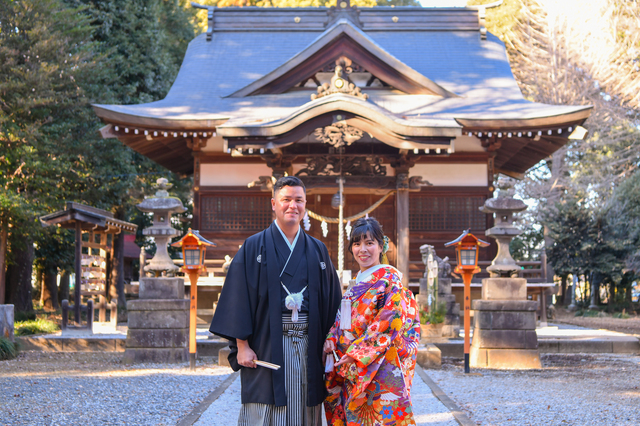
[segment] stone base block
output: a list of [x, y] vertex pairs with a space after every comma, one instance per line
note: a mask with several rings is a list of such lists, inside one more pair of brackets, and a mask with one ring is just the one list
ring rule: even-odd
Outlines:
[[527, 289], [526, 284], [527, 282], [525, 278], [486, 278], [482, 280], [482, 300], [527, 300]]
[[506, 329], [513, 330], [535, 330], [536, 326], [536, 315], [534, 311], [477, 311], [474, 316], [474, 327], [479, 329], [492, 330], [502, 330]]
[[180, 329], [189, 327], [189, 310], [174, 310], [168, 311], [164, 310], [162, 311], [132, 311], [128, 312], [128, 327], [134, 329], [146, 329], [150, 328], [163, 329]]
[[8, 339], [13, 342], [15, 342], [14, 329], [14, 305], [10, 304], [0, 305], [0, 336]]
[[458, 321], [458, 324], [450, 325], [444, 325], [442, 331], [442, 337], [449, 338], [458, 338], [460, 335], [460, 330], [461, 328]]
[[536, 301], [520, 300], [472, 300], [471, 306], [472, 310], [479, 311], [536, 311], [538, 308], [538, 304]]
[[474, 328], [472, 345], [479, 348], [504, 349], [538, 349], [537, 335], [535, 330], [490, 330]]
[[181, 363], [186, 362], [189, 358], [188, 348], [127, 348], [123, 357], [123, 363], [126, 364], [142, 363], [146, 362], [153, 363]]
[[139, 299], [184, 299], [184, 281], [182, 278], [170, 277], [159, 277], [157, 278], [141, 278], [139, 286]]
[[450, 278], [446, 278], [438, 277], [438, 294], [451, 294], [452, 290], [452, 289], [451, 285], [452, 281]]
[[168, 300], [164, 299], [149, 299], [143, 300], [140, 299], [136, 300], [127, 301], [127, 310], [130, 314], [131, 311], [180, 311], [189, 310], [190, 301], [187, 299]]
[[539, 352], [538, 350], [518, 349], [483, 349], [472, 346], [470, 352], [470, 367], [475, 368], [510, 369], [538, 369], [542, 368]]
[[432, 344], [427, 344], [418, 348], [417, 357], [417, 363], [423, 368], [441, 368], [441, 352], [439, 348]]
[[228, 362], [228, 357], [231, 351], [229, 347], [227, 346], [228, 347], [221, 348], [218, 352], [218, 365], [221, 366], [225, 366], [230, 367], [229, 360]]
[[146, 329], [135, 329], [129, 328], [127, 335], [127, 339], [126, 343], [127, 349], [132, 348], [179, 348], [186, 347], [189, 335], [189, 328], [177, 329], [156, 329], [152, 328]]

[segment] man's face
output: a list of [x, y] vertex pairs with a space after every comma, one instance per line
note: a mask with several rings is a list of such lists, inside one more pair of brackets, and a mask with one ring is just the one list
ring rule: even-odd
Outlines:
[[285, 186], [274, 194], [274, 198], [272, 198], [272, 208], [276, 215], [276, 219], [280, 226], [290, 226], [299, 223], [305, 214], [306, 196], [303, 188], [299, 186]]

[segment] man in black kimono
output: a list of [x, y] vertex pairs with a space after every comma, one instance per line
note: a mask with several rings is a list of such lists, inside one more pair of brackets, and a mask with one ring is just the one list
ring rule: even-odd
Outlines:
[[[229, 363], [235, 371], [241, 369], [242, 405], [238, 425], [315, 425], [320, 420], [321, 404], [325, 398], [324, 371], [322, 348], [326, 336], [335, 319], [342, 293], [338, 278], [325, 245], [302, 231], [300, 222], [305, 214], [306, 196], [304, 185], [297, 177], [283, 177], [274, 184], [272, 206], [276, 219], [269, 228], [247, 239], [231, 263], [210, 329], [212, 333], [230, 340]], [[266, 361], [282, 366], [278, 371], [256, 366], [254, 360]]]

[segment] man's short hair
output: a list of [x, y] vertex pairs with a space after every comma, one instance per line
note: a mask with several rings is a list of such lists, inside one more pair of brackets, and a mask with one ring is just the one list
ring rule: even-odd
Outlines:
[[294, 187], [297, 186], [302, 187], [306, 195], [306, 188], [302, 180], [294, 176], [286, 176], [278, 179], [273, 186], [273, 195], [275, 198], [275, 194], [285, 186], [290, 186]]

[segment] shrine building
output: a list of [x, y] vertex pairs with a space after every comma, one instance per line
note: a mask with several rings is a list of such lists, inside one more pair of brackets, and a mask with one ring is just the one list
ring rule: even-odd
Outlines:
[[[424, 273], [419, 246], [431, 243], [441, 257], [456, 258], [443, 244], [456, 238], [465, 229], [481, 237], [494, 220], [478, 210], [492, 193], [495, 173], [521, 178], [528, 169], [563, 146], [589, 116], [591, 107], [540, 104], [524, 99], [513, 76], [503, 42], [487, 31], [478, 10], [468, 8], [352, 7], [347, 0], [332, 8], [208, 8], [208, 30], [190, 43], [177, 78], [164, 100], [140, 105], [94, 105], [95, 112], [107, 125], [100, 130], [103, 138], [115, 138], [173, 172], [194, 176], [194, 214], [192, 227], [218, 246], [206, 252], [211, 258], [233, 257], [241, 243], [249, 236], [268, 227], [273, 219], [270, 202], [271, 176], [296, 175], [307, 185], [307, 208], [311, 213], [309, 234], [325, 242], [337, 267], [338, 256], [338, 224], [326, 219], [339, 217], [331, 202], [338, 190], [337, 178], [344, 177], [344, 214], [346, 218], [368, 211], [381, 222], [392, 243], [388, 259], [414, 282]], [[496, 245], [480, 253], [483, 261], [493, 259]], [[347, 252], [344, 269], [357, 271], [358, 267]]]

